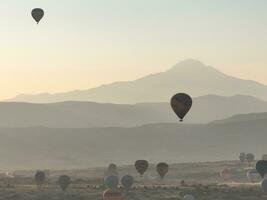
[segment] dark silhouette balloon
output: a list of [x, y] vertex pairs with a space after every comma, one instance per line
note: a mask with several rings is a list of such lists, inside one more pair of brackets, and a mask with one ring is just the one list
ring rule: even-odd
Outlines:
[[265, 160], [259, 160], [256, 164], [256, 169], [261, 176], [263, 178], [267, 172], [267, 161]]
[[70, 185], [71, 181], [70, 177], [66, 175], [63, 175], [59, 177], [58, 182], [62, 190], [65, 191], [68, 187]]
[[116, 189], [119, 183], [119, 178], [116, 176], [108, 176], [104, 178], [104, 182], [106, 186], [110, 189], [114, 189], [112, 190]]
[[158, 163], [156, 167], [157, 171], [161, 178], [162, 180], [168, 171], [168, 169], [169, 167], [167, 163], [160, 162], [162, 163]]
[[148, 161], [144, 160], [137, 160], [135, 163], [135, 167], [137, 171], [141, 176], [145, 173], [148, 168], [149, 164]]
[[179, 117], [181, 122], [183, 121], [183, 119], [190, 109], [192, 105], [192, 98], [188, 95], [184, 93], [179, 93], [175, 95], [171, 98], [171, 106], [176, 115]]
[[35, 181], [37, 186], [40, 187], [42, 186], [45, 180], [45, 172], [41, 171], [37, 171], [35, 175]]
[[133, 177], [129, 175], [126, 175], [122, 177], [121, 182], [121, 183], [126, 190], [129, 190], [132, 186], [134, 182], [134, 178]]
[[123, 200], [123, 198], [121, 192], [116, 190], [114, 190], [108, 189], [103, 192], [103, 198], [101, 199], [106, 200]]
[[104, 174], [104, 177], [109, 176], [118, 176], [117, 166], [115, 164], [111, 163], [108, 167], [108, 168]]
[[38, 24], [43, 17], [44, 15], [44, 11], [40, 8], [36, 8], [32, 10], [31, 14], [34, 19], [37, 23]]

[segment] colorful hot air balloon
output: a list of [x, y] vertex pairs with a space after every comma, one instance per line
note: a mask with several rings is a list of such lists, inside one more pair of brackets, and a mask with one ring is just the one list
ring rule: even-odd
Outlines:
[[265, 179], [261, 182], [261, 186], [264, 193], [267, 193], [267, 179]]
[[36, 8], [32, 10], [31, 14], [34, 19], [37, 23], [38, 24], [43, 17], [44, 16], [44, 12], [43, 9], [39, 8]]
[[106, 186], [110, 189], [114, 189], [112, 190], [116, 189], [119, 183], [119, 178], [116, 176], [108, 176], [104, 178], [104, 182]]
[[161, 178], [162, 180], [168, 171], [168, 169], [169, 167], [167, 163], [160, 162], [162, 163], [158, 163], [156, 167], [156, 169]]
[[132, 186], [134, 182], [134, 178], [133, 177], [129, 175], [126, 175], [122, 177], [121, 182], [121, 183], [126, 190], [129, 190]]
[[42, 171], [37, 171], [35, 175], [35, 180], [37, 187], [39, 187], [40, 188], [43, 184], [45, 180], [45, 173]]
[[103, 200], [123, 200], [123, 198], [121, 192], [116, 190], [107, 189], [107, 190], [103, 192]]
[[247, 172], [247, 177], [249, 181], [254, 182], [258, 182], [256, 181], [260, 179], [260, 175], [257, 171], [256, 169], [252, 169]]
[[192, 100], [190, 96], [184, 93], [179, 93], [175, 95], [171, 98], [171, 106], [176, 115], [179, 117], [181, 122], [183, 121], [183, 119], [190, 109], [192, 105]]
[[256, 169], [261, 176], [263, 178], [267, 172], [267, 161], [265, 160], [259, 160], [256, 164]]
[[183, 198], [183, 200], [195, 200], [195, 197], [194, 196], [190, 194], [186, 194]]
[[58, 182], [62, 190], [65, 191], [68, 187], [70, 185], [71, 181], [70, 177], [66, 175], [63, 175], [59, 177]]
[[148, 161], [144, 160], [137, 160], [135, 163], [135, 167], [137, 172], [142, 176], [146, 171], [148, 169], [149, 165]]

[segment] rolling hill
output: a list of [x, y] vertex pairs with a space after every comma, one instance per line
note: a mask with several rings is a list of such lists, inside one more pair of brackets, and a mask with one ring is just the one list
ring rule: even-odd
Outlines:
[[194, 97], [212, 94], [224, 96], [231, 96], [239, 94], [253, 96], [258, 98], [267, 100], [267, 86], [250, 80], [245, 80], [229, 76], [222, 73], [212, 67], [207, 66], [196, 60], [186, 60], [177, 64], [170, 69], [164, 72], [149, 75], [133, 81], [123, 82], [117, 82], [110, 84], [87, 90], [81, 91], [78, 90], [64, 93], [31, 95], [20, 95], [7, 101], [28, 102], [43, 103], [69, 101], [88, 101], [110, 103], [127, 104], [149, 102], [168, 102], [172, 95], [178, 92], [185, 92]]
[[[168, 122], [178, 122], [177, 118], [171, 109], [168, 103], [143, 103], [130, 105], [122, 104], [105, 104], [89, 102], [65, 102], [44, 104], [9, 102], [0, 102], [0, 127], [35, 127], [66, 128], [106, 127], [130, 127], [139, 126], [144, 124]], [[206, 96], [198, 97], [193, 99], [193, 106], [190, 112], [186, 118], [184, 123], [205, 123], [226, 118], [238, 114], [242, 114], [254, 112], [267, 112], [267, 102], [248, 96], [244, 96], [238, 95], [230, 97], [225, 97], [213, 95]]]
[[0, 167], [17, 168], [69, 168], [99, 166], [106, 166], [111, 162], [119, 164], [131, 164], [137, 159], [141, 159], [145, 158], [154, 163], [161, 161], [165, 161], [169, 163], [227, 160], [237, 159], [239, 152], [253, 152], [259, 158], [262, 154], [266, 153], [266, 126], [267, 120], [251, 120], [253, 121], [218, 124], [195, 125], [185, 124], [154, 124], [131, 128], [84, 128], [76, 129], [42, 128], [38, 127], [34, 128], [0, 128], [0, 156], [1, 158]]

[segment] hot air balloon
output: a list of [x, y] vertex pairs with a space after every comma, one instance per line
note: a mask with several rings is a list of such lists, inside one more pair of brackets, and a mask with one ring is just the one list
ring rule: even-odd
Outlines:
[[183, 200], [195, 200], [195, 197], [194, 196], [190, 194], [186, 194], [183, 198]]
[[126, 175], [122, 177], [121, 182], [121, 183], [126, 190], [129, 190], [132, 186], [134, 182], [134, 178], [133, 177], [129, 175]]
[[104, 177], [109, 176], [118, 176], [117, 166], [115, 164], [111, 163], [108, 168], [104, 174]]
[[146, 171], [147, 170], [149, 165], [148, 161], [144, 160], [137, 160], [135, 163], [135, 167], [137, 172], [142, 176]]
[[190, 109], [192, 105], [192, 100], [190, 96], [184, 93], [179, 93], [175, 95], [171, 98], [171, 106], [176, 115], [179, 117], [181, 122], [183, 121], [183, 119]]
[[107, 189], [107, 190], [103, 192], [103, 200], [123, 200], [123, 198], [121, 192], [116, 190]]
[[167, 163], [160, 162], [162, 163], [158, 163], [156, 167], [157, 171], [161, 178], [162, 180], [168, 171], [168, 167], [169, 168]]
[[44, 12], [43, 9], [39, 8], [36, 8], [32, 10], [31, 14], [34, 19], [37, 23], [38, 24], [43, 17], [44, 16]]
[[264, 193], [267, 193], [267, 179], [265, 179], [261, 182], [261, 186]]
[[37, 187], [41, 188], [41, 187], [43, 184], [45, 180], [45, 173], [42, 171], [37, 171], [35, 175], [35, 180]]
[[65, 191], [68, 187], [70, 185], [71, 181], [70, 177], [66, 175], [63, 175], [59, 177], [58, 182], [62, 190]]
[[260, 175], [257, 171], [256, 169], [251, 169], [253, 170], [249, 170], [247, 173], [247, 177], [249, 181], [254, 182], [255, 182], [260, 179]]
[[267, 172], [267, 161], [263, 160], [259, 160], [256, 164], [256, 169], [261, 176], [263, 178]]
[[110, 189], [114, 189], [113, 190], [117, 188], [119, 182], [119, 178], [116, 176], [108, 176], [104, 178], [104, 182], [106, 186]]

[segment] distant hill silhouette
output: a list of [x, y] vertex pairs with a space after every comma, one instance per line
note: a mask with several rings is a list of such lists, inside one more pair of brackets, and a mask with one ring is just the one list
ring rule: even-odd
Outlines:
[[[169, 103], [144, 103], [131, 105], [121, 104], [104, 104], [89, 102], [65, 102], [45, 104], [19, 103], [15, 102], [0, 102], [0, 127], [36, 127], [38, 126], [56, 128], [75, 128], [98, 127], [129, 127], [138, 126], [151, 123], [174, 122], [178, 122], [178, 119], [171, 109]], [[238, 114], [257, 112], [267, 112], [267, 102], [248, 96], [244, 96], [238, 95], [230, 97], [225, 97], [213, 95], [206, 96], [198, 97], [193, 99], [193, 107], [185, 119], [185, 123], [205, 123], [226, 118]]]
[[228, 160], [238, 159], [239, 152], [255, 152], [256, 158], [260, 158], [263, 153], [266, 153], [266, 127], [267, 119], [263, 120], [253, 120], [249, 121], [219, 124], [195, 125], [177, 123], [173, 124], [154, 124], [131, 128], [87, 128], [83, 129], [35, 128], [0, 128], [0, 150], [1, 158], [0, 167], [9, 169], [13, 167], [26, 168], [80, 168], [94, 166], [106, 166], [110, 163], [123, 164], [131, 164], [137, 159], [147, 159], [154, 163], [161, 161], [165, 161], [169, 163], [199, 161]]
[[229, 118], [220, 120], [217, 120], [211, 123], [223, 124], [230, 123], [246, 122], [249, 121], [255, 121], [253, 120], [260, 121], [266, 121], [267, 119], [267, 112], [262, 112], [264, 113], [257, 113], [243, 114], [235, 115]]
[[267, 100], [267, 86], [250, 80], [244, 80], [226, 75], [211, 67], [205, 65], [198, 61], [189, 59], [181, 62], [164, 72], [149, 75], [133, 81], [118, 82], [83, 91], [78, 91], [80, 90], [70, 92], [53, 94], [25, 95], [20, 95], [8, 101], [33, 102], [42, 103], [68, 101], [88, 101], [110, 103], [127, 103], [125, 104], [148, 102], [168, 102], [172, 95], [178, 92], [185, 92], [195, 97], [199, 96], [212, 94], [226, 96], [230, 96], [238, 94], [252, 96]]

